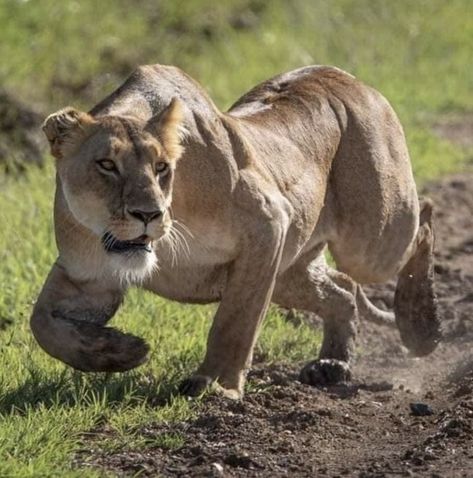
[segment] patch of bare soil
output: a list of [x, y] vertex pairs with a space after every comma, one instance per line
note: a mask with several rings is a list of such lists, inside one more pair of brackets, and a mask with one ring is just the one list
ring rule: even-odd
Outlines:
[[[293, 477], [352, 476], [367, 478], [402, 476], [446, 477], [473, 477], [473, 357], [470, 353], [473, 334], [473, 173], [451, 177], [427, 187], [425, 193], [434, 199], [436, 205], [437, 253], [436, 275], [440, 310], [444, 323], [444, 340], [433, 354], [423, 359], [410, 358], [401, 345], [396, 331], [365, 323], [361, 323], [360, 350], [352, 383], [320, 389], [297, 382], [298, 368], [294, 366], [257, 364], [250, 375], [251, 390], [242, 402], [233, 402], [209, 396], [197, 420], [169, 425], [151, 423], [137, 431], [144, 437], [154, 440], [177, 433], [184, 437], [184, 444], [176, 449], [160, 447], [111, 453], [95, 448], [77, 457], [79, 463], [95, 466], [126, 476], [166, 476]], [[368, 289], [369, 296], [381, 307], [392, 307], [394, 282]]]
[[42, 121], [41, 115], [5, 91], [0, 90], [0, 167], [8, 172], [22, 170], [29, 163], [42, 164], [44, 155], [46, 148], [46, 143], [41, 132], [40, 126]]
[[473, 147], [473, 114], [470, 113], [459, 116], [447, 116], [437, 121], [433, 125], [433, 130], [437, 135], [462, 147]]

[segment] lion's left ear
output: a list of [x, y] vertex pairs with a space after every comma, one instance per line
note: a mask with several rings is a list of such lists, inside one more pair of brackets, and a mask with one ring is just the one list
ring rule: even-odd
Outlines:
[[172, 160], [177, 160], [182, 155], [183, 147], [181, 143], [184, 130], [183, 122], [184, 118], [183, 105], [177, 98], [173, 98], [170, 103], [164, 111], [150, 119], [144, 129], [156, 136]]

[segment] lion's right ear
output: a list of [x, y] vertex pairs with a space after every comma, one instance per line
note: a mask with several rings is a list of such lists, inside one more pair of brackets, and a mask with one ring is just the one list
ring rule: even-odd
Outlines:
[[66, 107], [48, 116], [44, 122], [42, 128], [49, 142], [52, 155], [59, 159], [63, 157], [69, 149], [70, 150], [85, 138], [88, 128], [94, 124], [95, 120], [88, 114], [77, 110], [71, 107]]

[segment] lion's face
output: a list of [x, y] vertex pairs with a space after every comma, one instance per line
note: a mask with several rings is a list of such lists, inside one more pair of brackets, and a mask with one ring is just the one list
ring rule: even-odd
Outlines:
[[141, 277], [152, 271], [156, 261], [153, 244], [165, 236], [172, 224], [170, 211], [174, 170], [181, 151], [178, 137], [181, 118], [179, 103], [173, 101], [166, 111], [157, 118], [152, 118], [146, 125], [129, 118], [107, 116], [95, 119], [86, 114], [70, 109], [62, 110], [46, 120], [44, 130], [51, 144], [52, 153], [57, 157], [57, 169], [66, 201], [70, 211], [76, 220], [95, 234], [100, 240], [103, 248], [116, 270]]

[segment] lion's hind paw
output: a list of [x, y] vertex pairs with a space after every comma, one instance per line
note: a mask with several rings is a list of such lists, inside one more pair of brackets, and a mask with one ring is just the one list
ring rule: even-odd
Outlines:
[[310, 362], [304, 366], [300, 373], [299, 379], [302, 383], [314, 386], [321, 386], [334, 385], [340, 383], [346, 382], [351, 380], [351, 372], [348, 363], [344, 361], [335, 359], [319, 359]]

